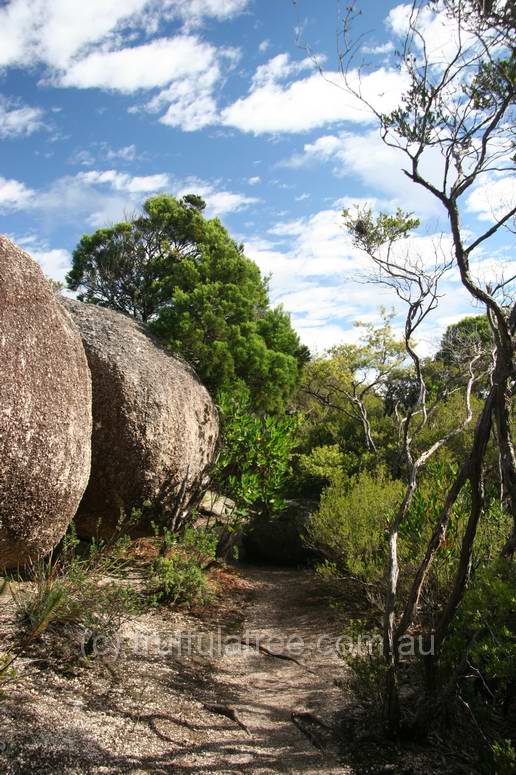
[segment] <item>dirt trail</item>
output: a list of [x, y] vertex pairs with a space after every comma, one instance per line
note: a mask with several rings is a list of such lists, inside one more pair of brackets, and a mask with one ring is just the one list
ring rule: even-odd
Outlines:
[[[20, 682], [0, 705], [0, 771], [13, 775], [38, 771], [39, 775], [70, 775], [130, 773], [134, 775], [176, 773], [187, 775], [220, 775], [337, 774], [352, 773], [351, 769], [336, 763], [328, 727], [344, 697], [335, 682], [344, 669], [332, 646], [340, 630], [310, 572], [255, 567], [240, 571], [248, 590], [246, 598], [237, 598], [233, 612], [222, 609], [211, 616], [197, 618], [160, 611], [133, 619], [124, 629], [124, 642], [116, 659], [95, 660], [95, 666], [76, 668], [23, 660], [19, 674]], [[177, 649], [178, 631], [188, 634], [188, 649]], [[316, 647], [323, 634], [324, 652]], [[215, 654], [208, 646], [215, 641]]]
[[[215, 677], [220, 696], [226, 696], [237, 717], [247, 727], [249, 734], [239, 731], [234, 740], [235, 749], [226, 759], [238, 772], [259, 773], [345, 773], [332, 756], [328, 730], [334, 712], [342, 701], [341, 691], [335, 686], [335, 680], [342, 671], [342, 664], [332, 647], [338, 632], [328, 609], [315, 589], [313, 574], [289, 570], [274, 570], [270, 569], [248, 569], [245, 574], [256, 589], [256, 598], [248, 607], [242, 629], [244, 645], [236, 642], [234, 649], [228, 646], [227, 651], [216, 663]], [[230, 772], [214, 759], [210, 764], [214, 773]], [[320, 744], [326, 751], [317, 750]]]

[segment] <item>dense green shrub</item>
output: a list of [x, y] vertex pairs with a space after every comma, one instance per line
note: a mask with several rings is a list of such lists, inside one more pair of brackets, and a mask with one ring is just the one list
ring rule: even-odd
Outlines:
[[147, 581], [147, 590], [151, 604], [156, 605], [161, 604], [178, 605], [186, 607], [206, 604], [214, 597], [206, 573], [206, 568], [215, 557], [218, 536], [213, 532], [188, 526], [180, 535], [173, 534], [165, 528], [159, 536], [161, 543], [160, 555], [151, 563]]
[[295, 415], [276, 417], [270, 415], [260, 416], [253, 412], [249, 391], [241, 390], [231, 394], [221, 393], [218, 401], [222, 427], [222, 443], [221, 452], [213, 476], [213, 487], [228, 496], [235, 501], [238, 515], [247, 516], [250, 511], [268, 516], [280, 512], [285, 506], [284, 490], [290, 473], [293, 450], [296, 443], [296, 432], [299, 426], [299, 417]]
[[478, 673], [479, 681], [483, 681], [489, 688], [490, 696], [478, 691], [478, 686], [468, 689], [466, 684], [465, 691], [471, 696], [476, 693], [473, 701], [491, 704], [496, 701], [501, 708], [506, 700], [508, 688], [516, 682], [516, 565], [512, 561], [499, 558], [496, 562], [491, 562], [477, 570], [466, 593], [446, 646], [446, 661], [451, 665], [459, 663], [467, 653], [469, 662]]
[[403, 484], [396, 480], [391, 480], [381, 468], [374, 473], [365, 471], [351, 478], [345, 486], [332, 484], [322, 492], [319, 510], [312, 515], [307, 528], [307, 543], [337, 567], [371, 581], [378, 580], [383, 575], [386, 552], [386, 532], [389, 521], [403, 496]]

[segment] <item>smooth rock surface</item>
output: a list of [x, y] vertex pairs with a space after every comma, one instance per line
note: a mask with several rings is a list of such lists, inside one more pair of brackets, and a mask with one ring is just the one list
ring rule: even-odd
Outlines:
[[93, 401], [92, 474], [76, 518], [78, 533], [85, 537], [95, 535], [105, 537], [112, 534], [123, 512], [129, 518], [133, 509], [139, 509], [147, 503], [139, 520], [129, 530], [134, 536], [152, 533], [150, 522], [162, 513], [174, 511], [178, 494], [184, 506], [213, 461], [218, 437], [218, 415], [212, 399], [192, 369], [183, 361], [167, 353], [144, 327], [131, 318], [99, 306], [64, 300], [81, 334], [92, 374]]
[[0, 235], [0, 570], [23, 565], [46, 554], [58, 543], [76, 512], [89, 478], [91, 447], [91, 384], [89, 371], [81, 339], [70, 317], [57, 301], [37, 263], [4, 236]]

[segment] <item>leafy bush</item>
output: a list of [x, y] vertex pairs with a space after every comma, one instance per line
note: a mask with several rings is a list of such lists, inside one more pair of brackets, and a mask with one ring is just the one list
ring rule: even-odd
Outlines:
[[508, 739], [504, 739], [496, 742], [492, 745], [493, 768], [489, 768], [490, 775], [513, 775], [516, 770], [516, 749], [513, 743]]
[[[509, 560], [498, 559], [477, 571], [466, 594], [453, 627], [452, 633], [446, 645], [446, 661], [450, 665], [459, 663], [467, 653], [469, 662], [482, 684], [489, 687], [489, 703], [497, 703], [501, 708], [507, 698], [507, 693], [516, 680], [516, 641], [514, 635], [516, 631], [516, 566]], [[477, 693], [476, 700], [488, 701], [482, 693]]]
[[378, 469], [375, 474], [365, 471], [351, 478], [346, 487], [336, 484], [328, 486], [322, 495], [319, 510], [313, 514], [309, 522], [307, 532], [307, 542], [340, 570], [344, 570], [371, 581], [378, 580], [383, 573], [386, 550], [386, 532], [389, 520], [398, 506], [403, 495], [403, 486], [401, 482], [389, 479], [382, 469]]
[[345, 454], [343, 453], [338, 444], [328, 444], [314, 447], [308, 454], [303, 454], [299, 456], [299, 466], [300, 472], [306, 476], [312, 477], [315, 481], [323, 483], [327, 485], [333, 483], [337, 484], [343, 481], [344, 477]]
[[269, 415], [259, 416], [252, 411], [249, 393], [243, 390], [230, 395], [224, 393], [219, 396], [219, 405], [222, 423], [222, 448], [213, 478], [213, 486], [234, 500], [241, 515], [246, 516], [251, 509], [268, 517], [284, 509], [286, 504], [283, 493], [290, 472], [292, 453], [296, 440], [295, 434], [299, 424], [298, 416], [273, 417]]
[[[422, 553], [441, 514], [447, 492], [457, 473], [457, 464], [448, 462], [448, 456], [444, 456], [428, 465], [417, 489], [406, 517], [400, 528], [400, 555], [408, 572], [420, 561]], [[438, 551], [430, 570], [427, 592], [425, 598], [429, 608], [440, 603], [452, 582], [459, 559], [463, 535], [469, 517], [471, 505], [470, 487], [468, 483], [462, 490], [453, 508], [445, 539]], [[510, 527], [510, 519], [501, 506], [497, 498], [487, 502], [481, 528], [477, 532], [473, 549], [473, 568], [478, 567], [499, 556]]]
[[218, 538], [214, 532], [187, 527], [180, 536], [176, 535], [165, 529], [161, 537], [161, 552], [151, 565], [147, 585], [148, 594], [152, 605], [167, 604], [189, 607], [206, 604], [212, 599], [213, 595], [205, 570], [215, 556]]

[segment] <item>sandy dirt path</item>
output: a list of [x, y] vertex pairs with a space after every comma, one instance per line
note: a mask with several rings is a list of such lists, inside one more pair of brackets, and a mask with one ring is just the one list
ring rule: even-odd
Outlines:
[[[235, 600], [234, 610], [218, 609], [211, 615], [196, 617], [161, 610], [138, 617], [125, 625], [119, 656], [76, 668], [73, 660], [63, 666], [61, 657], [45, 664], [26, 657], [18, 665], [19, 681], [0, 704], [0, 771], [10, 775], [25, 775], [36, 771], [40, 775], [146, 774], [216, 775], [347, 774], [353, 770], [337, 763], [329, 729], [334, 714], [343, 704], [343, 692], [334, 682], [343, 674], [344, 666], [332, 647], [340, 628], [312, 573], [294, 570], [252, 567], [239, 571], [248, 592]], [[176, 649], [180, 630], [188, 642], [188, 649]], [[5, 607], [0, 615], [7, 627], [9, 617]], [[325, 636], [322, 652], [318, 647], [320, 636]]]

